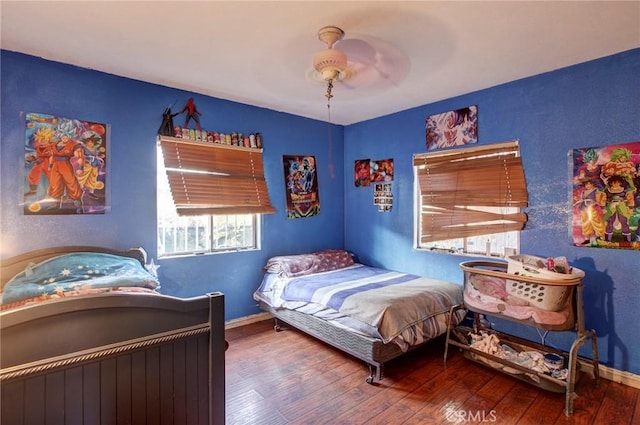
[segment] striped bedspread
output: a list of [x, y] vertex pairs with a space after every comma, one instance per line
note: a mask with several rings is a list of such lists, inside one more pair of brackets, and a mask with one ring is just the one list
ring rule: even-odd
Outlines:
[[358, 264], [354, 266], [329, 272], [309, 275], [291, 279], [282, 290], [281, 298], [287, 301], [306, 302], [325, 306], [376, 328], [385, 342], [391, 341], [406, 329], [439, 314], [448, 312], [450, 307], [462, 302], [462, 287], [456, 284], [414, 275], [381, 269]]

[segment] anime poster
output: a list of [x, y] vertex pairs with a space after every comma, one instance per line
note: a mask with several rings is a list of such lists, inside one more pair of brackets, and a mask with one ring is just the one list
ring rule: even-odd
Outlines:
[[361, 160], [356, 160], [354, 164], [354, 183], [355, 187], [368, 187], [372, 183], [386, 182], [393, 181], [394, 169], [394, 163], [393, 159], [375, 160], [363, 159]]
[[104, 214], [106, 210], [106, 195], [107, 125], [102, 124], [42, 114], [28, 113], [26, 117], [25, 152], [24, 215], [91, 214]]
[[393, 181], [394, 171], [394, 163], [393, 159], [386, 159], [382, 160], [376, 160], [371, 162], [370, 178], [371, 182], [377, 183], [380, 182], [386, 182]]
[[570, 151], [570, 159], [573, 167], [572, 180], [572, 230], [573, 244], [577, 246], [640, 250], [640, 141], [609, 146], [577, 149]]
[[360, 160], [356, 160], [354, 166], [354, 183], [355, 187], [368, 187], [371, 181], [370, 178], [370, 173], [371, 163], [370, 159], [362, 159]]
[[283, 162], [286, 185], [287, 219], [292, 219], [308, 217], [319, 215], [320, 209], [316, 162], [314, 156], [285, 156], [283, 158]]
[[476, 143], [478, 139], [477, 106], [469, 106], [469, 107], [430, 116], [426, 118], [426, 144], [428, 150], [466, 145], [472, 143]]

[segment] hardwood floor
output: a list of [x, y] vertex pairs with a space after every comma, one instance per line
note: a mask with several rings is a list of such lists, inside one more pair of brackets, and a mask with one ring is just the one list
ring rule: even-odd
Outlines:
[[581, 374], [575, 389], [579, 397], [574, 401], [574, 414], [570, 418], [564, 415], [564, 394], [545, 391], [467, 360], [456, 350], [450, 350], [446, 368], [443, 364], [444, 339], [438, 339], [387, 364], [382, 382], [372, 385], [364, 382], [369, 370], [364, 363], [292, 328], [276, 333], [273, 328], [273, 321], [269, 320], [228, 330], [226, 337], [230, 344], [226, 354], [226, 405], [227, 425], [332, 424], [465, 424], [477, 423], [514, 424], [608, 424], [623, 425], [640, 424], [640, 390], [602, 379], [598, 388], [589, 374]]

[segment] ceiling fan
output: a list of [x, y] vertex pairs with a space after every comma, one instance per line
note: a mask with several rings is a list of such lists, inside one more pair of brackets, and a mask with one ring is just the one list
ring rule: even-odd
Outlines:
[[327, 45], [327, 48], [316, 53], [313, 57], [313, 67], [321, 79], [327, 83], [327, 88], [325, 96], [329, 102], [332, 97], [333, 81], [340, 81], [351, 76], [347, 71], [347, 56], [343, 51], [333, 47], [337, 42], [343, 39], [344, 35], [344, 31], [338, 27], [332, 26], [325, 26], [318, 31], [318, 38]]
[[325, 96], [329, 102], [333, 95], [334, 83], [339, 83], [347, 89], [351, 89], [364, 86], [382, 88], [396, 85], [407, 75], [409, 62], [407, 57], [394, 46], [370, 36], [355, 35], [345, 38], [345, 32], [337, 26], [324, 26], [318, 32], [318, 39], [326, 44], [326, 48], [313, 55], [313, 67], [308, 74], [312, 80], [324, 82], [328, 85]]

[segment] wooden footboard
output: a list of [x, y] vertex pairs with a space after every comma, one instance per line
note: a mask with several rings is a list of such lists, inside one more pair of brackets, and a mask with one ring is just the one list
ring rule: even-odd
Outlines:
[[1, 352], [0, 357], [1, 424], [225, 424], [224, 328], [224, 295], [219, 293], [188, 299], [181, 299], [150, 294], [113, 294], [64, 299], [3, 312], [0, 321]]

